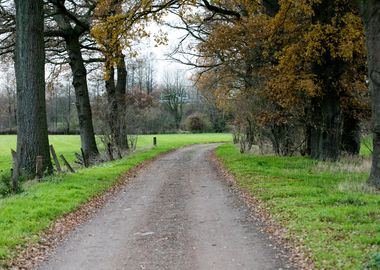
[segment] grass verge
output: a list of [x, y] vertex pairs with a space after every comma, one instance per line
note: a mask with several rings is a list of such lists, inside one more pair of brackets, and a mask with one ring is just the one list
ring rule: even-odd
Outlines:
[[287, 237], [303, 245], [318, 269], [363, 269], [367, 266], [371, 269], [380, 269], [380, 264], [372, 263], [379, 256], [380, 246], [380, 195], [375, 193], [365, 186], [365, 182], [368, 176], [367, 170], [360, 170], [361, 164], [353, 162], [350, 166], [346, 164], [335, 164], [318, 162], [302, 157], [287, 157], [255, 156], [247, 154], [240, 154], [237, 148], [230, 144], [217, 147], [216, 154], [227, 168], [235, 177], [239, 186], [263, 202], [276, 221], [287, 229], [288, 233]]
[[166, 140], [159, 140], [159, 146], [148, 150], [138, 152], [124, 159], [112, 162], [104, 163], [94, 167], [80, 170], [76, 173], [50, 177], [45, 178], [42, 182], [25, 187], [24, 192], [20, 194], [6, 198], [0, 199], [0, 262], [4, 263], [16, 255], [13, 253], [20, 247], [32, 242], [38, 241], [40, 233], [50, 225], [55, 220], [61, 216], [74, 210], [87, 201], [110, 188], [113, 184], [117, 182], [118, 178], [132, 168], [140, 164], [144, 161], [151, 159], [161, 154], [186, 145], [198, 143], [207, 143], [225, 141], [230, 141], [231, 137], [226, 134], [213, 136], [210, 134], [206, 135], [200, 134], [198, 135], [174, 135]]

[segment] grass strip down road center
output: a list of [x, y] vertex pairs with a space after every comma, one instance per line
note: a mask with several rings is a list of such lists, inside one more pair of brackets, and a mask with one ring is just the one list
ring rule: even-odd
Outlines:
[[288, 238], [302, 244], [315, 263], [316, 269], [344, 269], [348, 270], [359, 269], [380, 269], [380, 198], [380, 194], [366, 190], [364, 184], [368, 177], [368, 168], [360, 169], [361, 163], [347, 165], [347, 164], [319, 162], [303, 157], [256, 156], [248, 154], [240, 154], [239, 150], [231, 143], [217, 147], [216, 155], [234, 176], [239, 186], [261, 201], [276, 221], [287, 229]]
[[134, 167], [165, 152], [187, 145], [199, 143], [206, 143], [231, 141], [231, 134], [201, 134], [189, 135], [185, 135], [177, 135], [167, 136], [158, 140], [158, 146], [144, 151], [137, 152], [121, 160], [111, 162], [103, 163], [93, 167], [79, 170], [76, 174], [64, 174], [57, 176], [46, 177], [42, 182], [28, 186], [23, 193], [16, 195], [0, 199], [0, 262], [4, 263], [15, 255], [17, 247], [26, 245], [31, 242], [39, 240], [39, 234], [45, 229], [54, 221], [63, 215], [73, 211], [81, 205], [97, 195], [109, 189], [113, 184], [117, 182], [118, 178]]

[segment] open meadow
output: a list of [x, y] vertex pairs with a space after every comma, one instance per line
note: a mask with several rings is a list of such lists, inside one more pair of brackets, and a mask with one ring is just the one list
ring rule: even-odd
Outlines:
[[[141, 135], [138, 137], [137, 148], [142, 149], [151, 147], [153, 142], [153, 137], [157, 137], [158, 145], [163, 146], [185, 144], [232, 141], [231, 134], [225, 133], [203, 133], [201, 134], [171, 134], [149, 135]], [[49, 135], [49, 143], [53, 145], [58, 155], [63, 154], [69, 162], [73, 162], [75, 159], [75, 152], [80, 153], [80, 139], [79, 135]], [[11, 168], [11, 149], [16, 149], [16, 135], [0, 135], [0, 171], [4, 171]], [[98, 146], [101, 151], [104, 148], [99, 139], [98, 140]]]

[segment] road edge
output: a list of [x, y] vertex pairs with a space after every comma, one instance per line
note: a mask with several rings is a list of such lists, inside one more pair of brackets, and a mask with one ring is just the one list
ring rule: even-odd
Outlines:
[[314, 264], [310, 257], [305, 250], [301, 243], [298, 243], [290, 239], [286, 236], [287, 232], [286, 228], [274, 220], [264, 202], [254, 196], [247, 190], [240, 186], [232, 172], [224, 165], [223, 160], [216, 155], [217, 148], [214, 148], [209, 155], [209, 160], [217, 172], [221, 177], [222, 181], [226, 181], [228, 185], [242, 200], [247, 206], [253, 216], [264, 224], [264, 231], [273, 237], [273, 240], [288, 251], [290, 255], [289, 261], [298, 269], [303, 270], [311, 270], [316, 269]]
[[61, 243], [65, 241], [72, 232], [81, 225], [91, 220], [109, 201], [109, 200], [129, 184], [130, 179], [134, 178], [139, 171], [145, 168], [158, 159], [189, 145], [186, 145], [166, 151], [144, 161], [128, 170], [120, 176], [115, 181], [108, 189], [93, 197], [73, 211], [66, 214], [60, 217], [56, 220], [47, 228], [40, 233], [38, 242], [30, 243], [22, 247], [15, 251], [16, 256], [3, 262], [8, 268], [0, 268], [0, 270], [4, 270], [8, 269], [15, 270], [28, 270], [33, 269], [45, 260]]

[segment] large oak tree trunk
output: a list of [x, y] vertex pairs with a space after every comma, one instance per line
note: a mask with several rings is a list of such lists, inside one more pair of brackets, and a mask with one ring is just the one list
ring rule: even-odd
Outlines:
[[356, 118], [350, 114], [344, 112], [343, 116], [343, 120], [342, 139], [341, 147], [342, 151], [350, 155], [354, 155], [355, 156], [359, 155], [360, 149], [360, 133], [361, 135], [360, 121]]
[[368, 180], [369, 184], [374, 186], [380, 189], [380, 1], [376, 0], [369, 0], [365, 1], [362, 1], [362, 15], [364, 20], [365, 26], [367, 46], [368, 56], [368, 61], [369, 83], [372, 106], [373, 143], [373, 147], [372, 166], [370, 176]]
[[321, 147], [320, 155], [319, 159], [324, 160], [336, 161], [339, 158], [340, 154], [341, 131], [342, 125], [342, 120], [340, 107], [339, 100], [335, 93], [330, 93], [324, 97], [322, 103], [322, 123], [323, 127], [321, 137]]
[[326, 161], [335, 161], [339, 158], [340, 152], [341, 132], [342, 120], [339, 102], [339, 100], [334, 91], [328, 91], [323, 97], [313, 100], [312, 105], [313, 109], [311, 110], [312, 114], [312, 125], [309, 131], [309, 138], [310, 156], [315, 159]]
[[79, 120], [79, 124], [81, 140], [81, 146], [83, 150], [85, 158], [90, 161], [98, 156], [99, 152], [96, 143], [92, 119], [92, 115], [87, 82], [87, 73], [82, 56], [80, 47], [79, 36], [74, 34], [65, 38], [67, 50], [69, 55], [70, 65], [73, 75], [73, 85], [75, 90], [76, 102], [76, 106]]
[[17, 121], [18, 125], [17, 142], [17, 156], [19, 167], [22, 173], [31, 176], [35, 174], [36, 162], [36, 156], [43, 156], [43, 171], [52, 172], [52, 166], [50, 158], [48, 136], [46, 112], [45, 91], [45, 74], [44, 70], [45, 64], [44, 37], [43, 0], [16, 0], [16, 43], [15, 66], [17, 85]]

